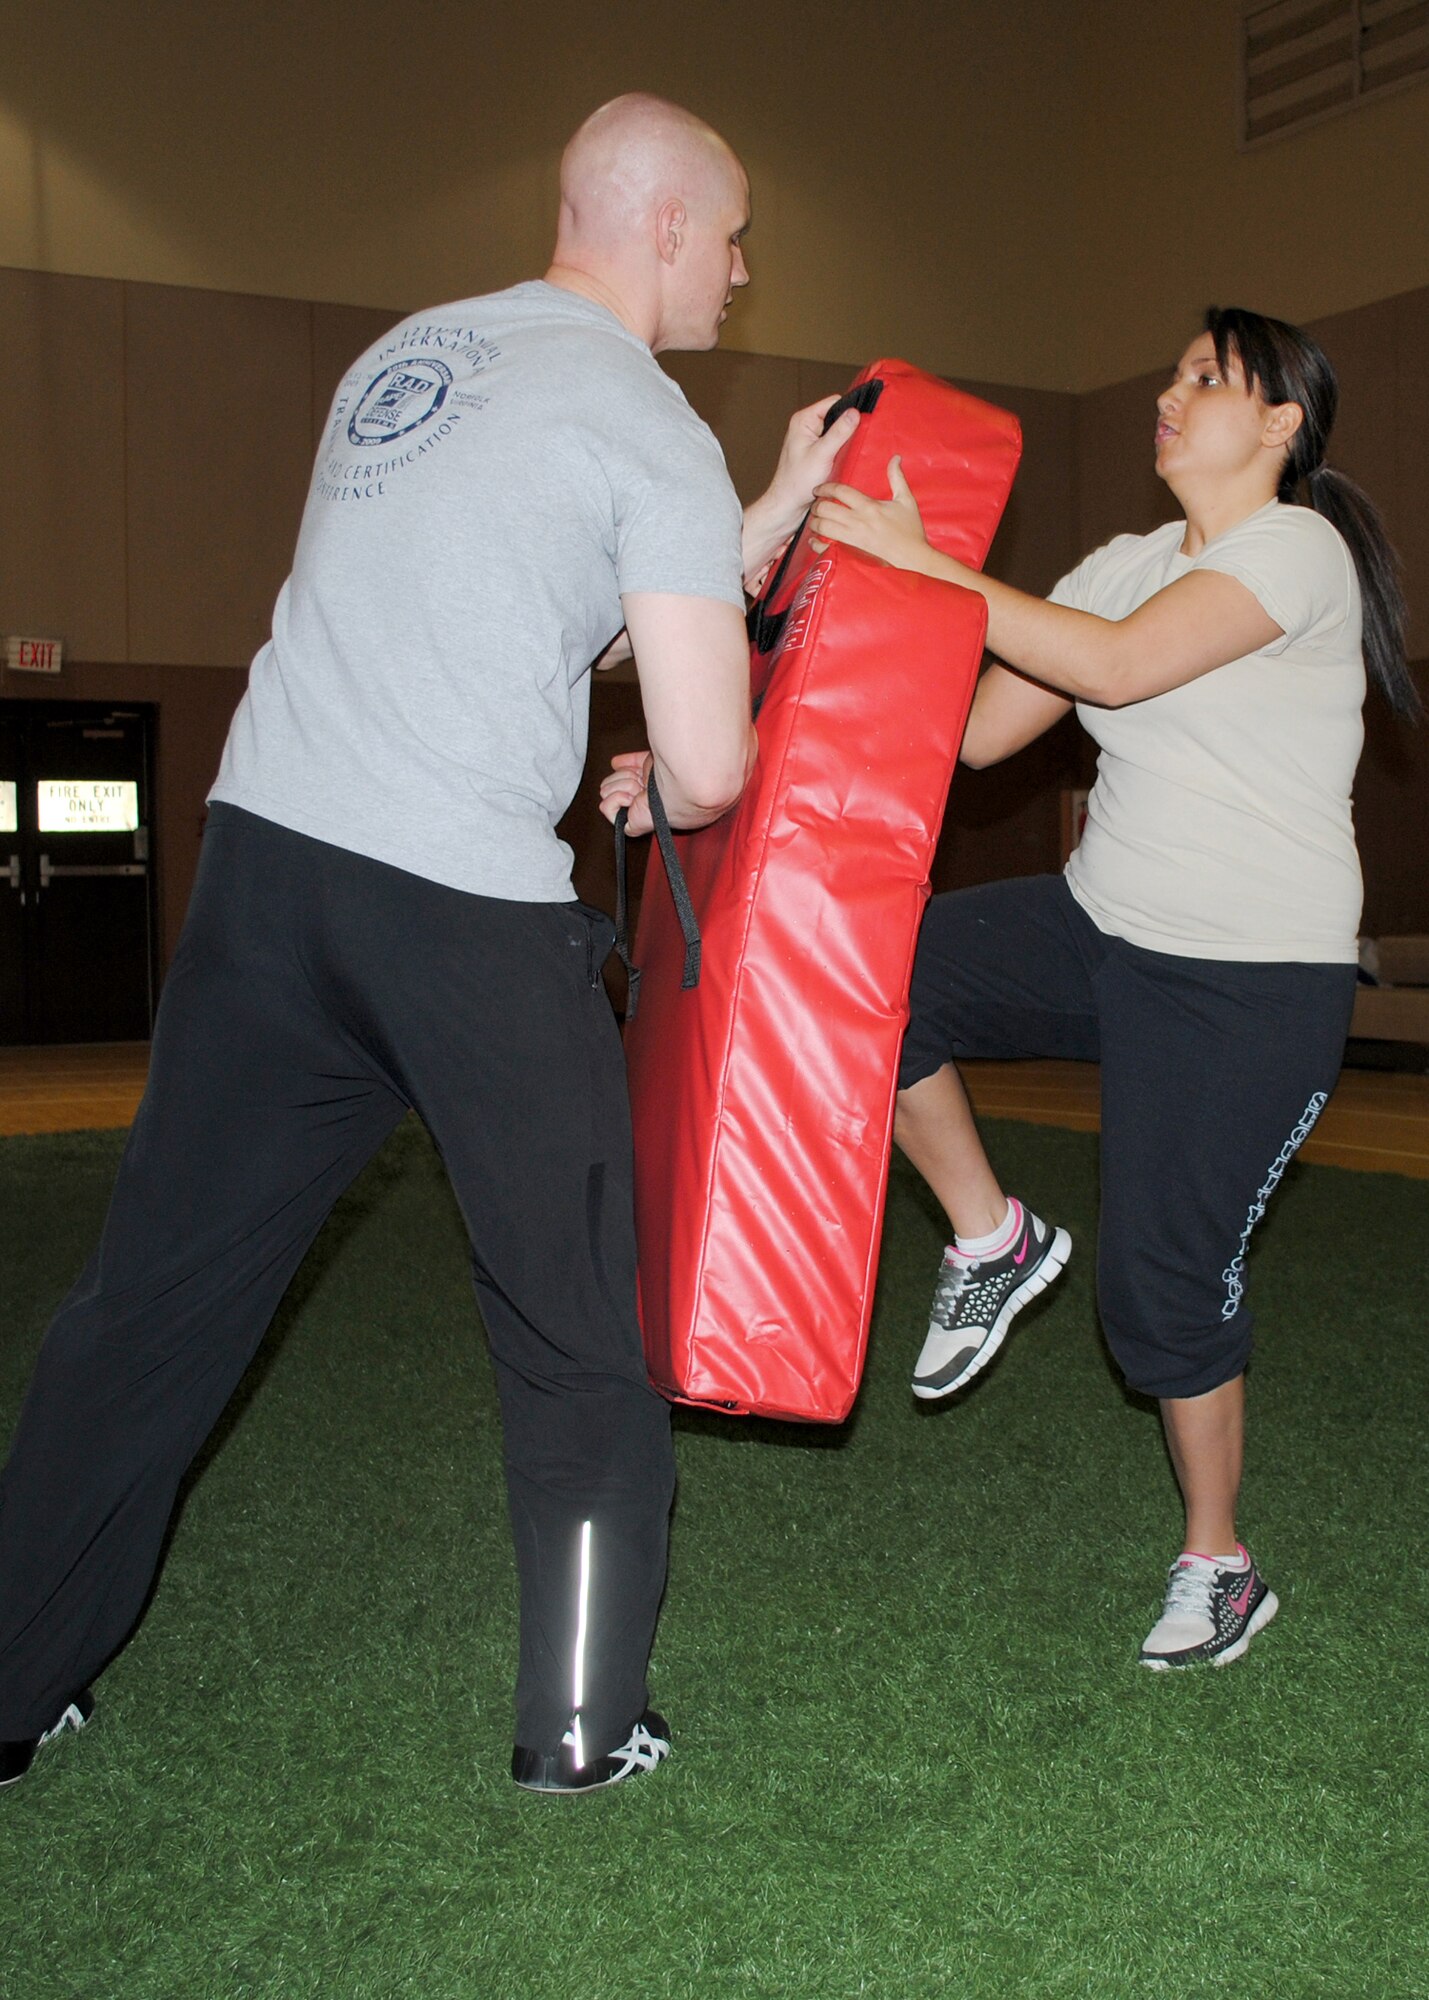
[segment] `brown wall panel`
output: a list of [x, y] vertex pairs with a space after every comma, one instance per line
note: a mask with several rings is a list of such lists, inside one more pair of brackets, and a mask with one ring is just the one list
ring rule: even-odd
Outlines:
[[406, 315], [401, 311], [319, 303], [312, 306], [312, 449], [314, 453], [322, 434], [333, 395], [349, 366], [362, 352]]
[[1405, 572], [1405, 588], [1410, 610], [1409, 653], [1420, 662], [1429, 657], [1429, 287], [1392, 300], [1394, 331], [1394, 482], [1392, 495], [1383, 496]]
[[72, 654], [121, 661], [127, 656], [125, 577], [123, 341], [122, 287], [119, 283], [0, 268], [0, 316], [7, 411], [0, 497], [0, 630], [62, 638]]
[[1306, 329], [1322, 346], [1336, 372], [1340, 389], [1339, 412], [1330, 444], [1329, 463], [1348, 472], [1373, 495], [1388, 515], [1396, 511], [1396, 463], [1397, 391], [1395, 359], [1396, 314], [1394, 301], [1385, 301], [1312, 324]]
[[[1408, 727], [1391, 716], [1383, 703], [1372, 700], [1366, 710], [1366, 748], [1355, 787], [1355, 823], [1365, 880], [1365, 903], [1361, 934], [1372, 937], [1429, 931], [1429, 726]], [[1417, 676], [1422, 690], [1429, 696], [1429, 661], [1420, 661]]]
[[1119, 533], [1145, 533], [1176, 515], [1176, 504], [1155, 473], [1153, 442], [1156, 395], [1165, 382], [1167, 371], [1160, 370], [1077, 398], [1076, 414], [1077, 522], [1075, 561]]
[[939, 892], [1015, 876], [1055, 872], [1061, 867], [1061, 796], [1064, 788], [1088, 787], [1094, 767], [1094, 752], [1089, 740], [1071, 717], [1005, 763], [978, 771], [959, 767], [954, 776], [941, 835], [931, 873], [933, 888]]
[[[1410, 658], [1429, 650], [1429, 502], [1422, 468], [1429, 439], [1429, 290], [1337, 315], [1310, 327], [1332, 360], [1341, 384], [1340, 413], [1331, 442], [1329, 461], [1361, 484], [1380, 510], [1404, 564], [1405, 589], [1410, 608]], [[1364, 934], [1372, 936], [1429, 929], [1429, 734], [1398, 721], [1372, 693], [1366, 708], [1366, 745], [1355, 785], [1355, 820], [1365, 881]], [[1429, 694], [1429, 677], [1421, 664], [1419, 679]]]
[[798, 390], [795, 407], [804, 407], [829, 395], [839, 395], [845, 392], [854, 378], [867, 363], [861, 361], [844, 363], [802, 359], [798, 363]]
[[665, 354], [660, 363], [679, 384], [692, 406], [719, 436], [730, 474], [742, 501], [748, 502], [765, 489], [773, 472], [788, 418], [800, 404], [800, 363], [788, 358], [715, 351], [707, 353]]
[[130, 653], [139, 660], [192, 665], [246, 665], [268, 632], [274, 598], [288, 570], [311, 465], [312, 364], [309, 307], [301, 302], [136, 285], [126, 287]]

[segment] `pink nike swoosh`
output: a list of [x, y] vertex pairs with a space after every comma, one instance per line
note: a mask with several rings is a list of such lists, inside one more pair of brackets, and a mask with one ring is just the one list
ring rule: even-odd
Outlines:
[[1227, 1593], [1227, 1600], [1237, 1617], [1244, 1616], [1253, 1594], [1255, 1579], [1255, 1573], [1253, 1569], [1248, 1572], [1246, 1580], [1239, 1594]]
[[1024, 1239], [1020, 1252], [1015, 1252], [1013, 1260], [1015, 1265], [1020, 1266], [1025, 1260], [1031, 1240], [1030, 1235]]

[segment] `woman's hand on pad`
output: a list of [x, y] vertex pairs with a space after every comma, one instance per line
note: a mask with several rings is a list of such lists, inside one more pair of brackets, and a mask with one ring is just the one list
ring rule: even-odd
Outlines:
[[916, 500], [904, 474], [899, 456], [893, 457], [887, 466], [891, 497], [883, 502], [839, 482], [818, 487], [810, 524], [816, 547], [834, 542], [854, 547], [896, 568], [927, 572], [927, 559], [932, 555]]

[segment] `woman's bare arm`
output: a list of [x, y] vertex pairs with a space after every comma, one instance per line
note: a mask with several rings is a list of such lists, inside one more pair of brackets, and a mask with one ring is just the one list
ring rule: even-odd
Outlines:
[[960, 752], [960, 762], [972, 768], [983, 768], [1011, 756], [1051, 728], [1069, 712], [1072, 702], [995, 661], [981, 676], [974, 697]]
[[1123, 620], [1111, 620], [1037, 598], [983, 575], [928, 545], [914, 496], [895, 457], [888, 466], [892, 498], [881, 502], [842, 484], [821, 488], [811, 524], [820, 537], [852, 546], [895, 566], [954, 582], [983, 596], [989, 608], [988, 643], [994, 651], [1019, 671], [1064, 696], [1107, 707], [1123, 706], [1166, 692], [1270, 644], [1283, 633], [1245, 584], [1213, 571], [1195, 571], [1171, 583]]

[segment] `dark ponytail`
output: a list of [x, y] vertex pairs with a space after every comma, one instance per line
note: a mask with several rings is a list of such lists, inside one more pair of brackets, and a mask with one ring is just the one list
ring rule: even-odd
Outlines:
[[1308, 506], [1328, 520], [1346, 542], [1358, 572], [1363, 608], [1363, 649], [1368, 676], [1398, 715], [1419, 720], [1425, 707], [1405, 660], [1406, 607], [1401, 582], [1401, 566], [1376, 507], [1354, 481], [1324, 463], [1338, 404], [1338, 383], [1328, 358], [1308, 335], [1292, 324], [1240, 309], [1212, 308], [1205, 322], [1223, 372], [1233, 355], [1246, 380], [1268, 405], [1296, 403], [1303, 413], [1281, 473], [1278, 497], [1283, 502]]

